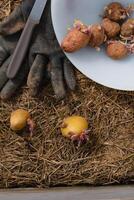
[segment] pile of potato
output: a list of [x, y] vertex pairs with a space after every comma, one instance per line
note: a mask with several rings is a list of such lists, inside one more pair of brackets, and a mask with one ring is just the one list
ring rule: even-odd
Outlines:
[[107, 55], [113, 59], [120, 59], [124, 58], [130, 54], [130, 53], [134, 53], [134, 18], [129, 18], [130, 15], [132, 11], [133, 10], [131, 6], [124, 8], [121, 4], [117, 2], [113, 2], [108, 5], [104, 8], [103, 18], [101, 23], [99, 24], [93, 24], [88, 26], [84, 24], [80, 21], [75, 21], [73, 28], [70, 29], [68, 33], [63, 40], [61, 44], [61, 48], [66, 52], [71, 53], [80, 50], [80, 49], [85, 47], [88, 45], [93, 48], [100, 50], [100, 47], [103, 43], [105, 46]]

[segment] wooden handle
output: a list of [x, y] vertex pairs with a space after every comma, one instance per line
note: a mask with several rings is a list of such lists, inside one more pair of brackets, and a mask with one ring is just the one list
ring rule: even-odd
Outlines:
[[19, 40], [16, 48], [14, 52], [10, 63], [7, 70], [7, 77], [11, 79], [13, 79], [16, 75], [21, 66], [25, 56], [26, 56], [26, 55], [29, 45], [32, 35], [34, 29], [37, 24], [29, 18], [27, 21], [27, 22], [23, 31]]

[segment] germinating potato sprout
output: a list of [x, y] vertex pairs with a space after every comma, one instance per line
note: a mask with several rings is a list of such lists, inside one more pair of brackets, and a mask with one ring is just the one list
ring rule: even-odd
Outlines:
[[116, 41], [112, 41], [108, 43], [107, 50], [107, 55], [113, 59], [118, 59], [116, 60], [124, 58], [128, 55], [128, 51], [126, 46], [125, 45], [125, 44], [120, 43], [122, 42]]
[[68, 34], [66, 35], [61, 44], [61, 48], [66, 52], [73, 52], [77, 51], [82, 48], [88, 45], [89, 41], [91, 36], [90, 29], [88, 29], [88, 27], [81, 22], [80, 21], [76, 21], [73, 28], [69, 30]]
[[13, 131], [18, 132], [22, 131], [26, 129], [27, 131], [30, 135], [31, 137], [35, 126], [35, 125], [30, 116], [29, 112], [23, 109], [19, 109], [17, 110], [16, 110], [11, 113], [10, 122], [10, 127]]
[[61, 132], [63, 136], [79, 143], [80, 144], [87, 141], [88, 139], [88, 124], [87, 120], [83, 117], [79, 116], [70, 116], [72, 117], [68, 117], [64, 119], [61, 127]]
[[102, 22], [102, 27], [103, 27], [108, 38], [109, 39], [114, 38], [119, 35], [120, 31], [120, 25], [118, 23], [114, 22], [107, 18], [104, 18]]

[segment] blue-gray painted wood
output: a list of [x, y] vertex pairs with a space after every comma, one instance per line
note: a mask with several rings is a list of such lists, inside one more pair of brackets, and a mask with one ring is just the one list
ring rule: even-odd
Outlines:
[[132, 185], [130, 186], [126, 186], [100, 187], [82, 187], [70, 188], [72, 187], [66, 188], [56, 188], [40, 190], [33, 189], [23, 190], [1, 190], [0, 193], [0, 200], [25, 200], [23, 199], [30, 200], [134, 200], [134, 186]]

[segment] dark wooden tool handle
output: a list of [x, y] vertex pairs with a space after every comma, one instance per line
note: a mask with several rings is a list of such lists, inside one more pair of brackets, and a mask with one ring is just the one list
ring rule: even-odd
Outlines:
[[27, 21], [27, 22], [23, 31], [19, 40], [16, 48], [14, 52], [10, 63], [7, 70], [7, 76], [8, 78], [13, 79], [16, 75], [21, 66], [25, 56], [26, 56], [26, 55], [29, 45], [32, 35], [34, 29], [37, 24], [29, 18]]

